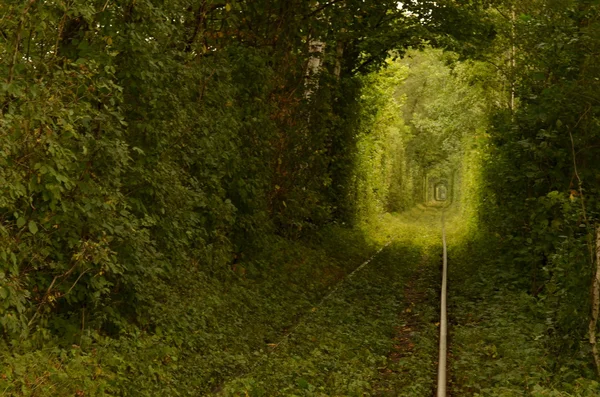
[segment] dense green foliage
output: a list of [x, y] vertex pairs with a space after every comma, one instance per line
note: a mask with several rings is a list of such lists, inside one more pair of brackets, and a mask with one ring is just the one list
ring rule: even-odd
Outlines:
[[429, 49], [425, 52], [408, 51], [404, 60], [391, 61], [385, 70], [366, 79], [362, 99], [362, 133], [359, 137], [356, 172], [356, 202], [363, 206], [358, 208], [358, 215], [365, 219], [384, 212], [398, 212], [408, 210], [418, 203], [433, 201], [433, 188], [437, 182], [444, 182], [455, 189], [455, 196], [458, 200], [462, 184], [460, 180], [468, 153], [476, 136], [484, 133], [490, 108], [485, 89], [473, 79], [473, 64], [458, 62], [456, 54]]
[[[2, 362], [1, 389], [10, 394], [65, 395], [84, 390], [87, 394], [164, 395], [204, 393], [249, 365], [249, 359], [269, 338], [289, 325], [299, 311], [369, 252], [369, 244], [354, 231], [341, 245], [355, 245], [340, 265], [320, 248], [295, 239], [329, 231], [325, 226], [334, 222], [357, 223], [357, 209], [356, 165], [362, 160], [358, 136], [369, 132], [355, 121], [362, 114], [361, 91], [363, 75], [384, 65], [390, 51], [421, 45], [424, 38], [454, 40], [457, 48], [467, 39], [477, 42], [487, 37], [486, 22], [478, 22], [476, 3], [406, 2], [401, 9], [395, 1], [314, 1], [108, 0], [3, 1], [0, 6], [0, 320]], [[446, 23], [462, 14], [473, 23], [469, 36]], [[298, 249], [303, 266], [286, 257]], [[331, 268], [340, 269], [335, 278], [323, 277]], [[289, 282], [305, 286], [294, 291]]]
[[[402, 322], [393, 315], [405, 310], [410, 291], [396, 292], [414, 280], [415, 260], [426, 269], [416, 288], [420, 301], [431, 306], [436, 292], [425, 285], [433, 279], [435, 212], [420, 233], [414, 220], [392, 215], [433, 201], [433, 189], [444, 184], [455, 207], [456, 256], [463, 263], [455, 300], [457, 325], [454, 370], [470, 376], [454, 379], [457, 392], [507, 396], [525, 390], [539, 396], [596, 393], [593, 358], [597, 324], [594, 313], [595, 242], [600, 216], [599, 141], [600, 135], [600, 3], [596, 0], [477, 1], [309, 0], [5, 0], [0, 3], [0, 391], [7, 395], [73, 395], [166, 396], [226, 393], [330, 395], [411, 391], [413, 396], [431, 393], [433, 308], [419, 309], [415, 355], [399, 360], [390, 359], [391, 336]], [[393, 237], [399, 242], [328, 306], [311, 312], [336, 284]], [[307, 324], [281, 348], [273, 349], [298, 324]], [[499, 387], [485, 379], [496, 371], [504, 373]], [[489, 314], [479, 302], [492, 301]], [[531, 354], [524, 362], [516, 349]], [[392, 376], [376, 371], [381, 364]], [[386, 302], [372, 307], [378, 296]]]
[[484, 178], [484, 201], [479, 213], [488, 229], [497, 236], [489, 243], [502, 245], [503, 258], [497, 265], [521, 276], [522, 289], [535, 297], [545, 310], [545, 333], [552, 336], [551, 344], [558, 359], [555, 366], [575, 378], [582, 370], [590, 376], [593, 369], [589, 330], [592, 302], [590, 289], [596, 265], [595, 250], [595, 236], [599, 213], [598, 144], [600, 126], [598, 50], [600, 43], [599, 5], [597, 1], [536, 1], [507, 3], [493, 11], [501, 34], [487, 59], [498, 71], [486, 77], [498, 87], [504, 86], [503, 97], [498, 100], [490, 134], [486, 139], [487, 155]]
[[556, 355], [554, 337], [547, 332], [547, 312], [543, 301], [524, 290], [522, 275], [492, 259], [503, 256], [503, 246], [490, 239], [484, 239], [467, 234], [455, 226], [463, 221], [459, 218], [451, 218], [450, 223], [455, 225], [450, 229], [449, 248], [451, 293], [449, 297], [449, 310], [452, 319], [450, 369], [452, 376], [450, 387], [452, 395], [479, 396], [506, 396], [529, 395], [537, 397], [548, 396], [564, 397], [571, 396], [596, 396], [600, 391], [600, 384], [591, 377], [587, 379], [581, 366], [557, 367], [562, 358]]

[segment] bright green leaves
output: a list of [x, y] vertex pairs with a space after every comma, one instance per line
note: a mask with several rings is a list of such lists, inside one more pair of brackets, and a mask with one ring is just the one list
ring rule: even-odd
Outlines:
[[461, 172], [465, 162], [464, 156], [473, 144], [474, 136], [487, 128], [486, 107], [490, 106], [485, 91], [480, 85], [471, 82], [482, 67], [479, 63], [459, 62], [455, 54], [430, 49], [423, 52], [411, 51], [405, 60], [390, 61], [387, 68], [365, 80], [367, 86], [362, 95], [364, 109], [362, 116], [365, 132], [359, 141], [359, 161], [356, 168], [357, 183], [360, 187], [360, 202], [366, 212], [397, 211], [409, 208], [416, 203], [431, 200], [432, 185], [437, 180], [451, 180], [457, 172]]
[[35, 235], [38, 231], [38, 227], [35, 221], [29, 221], [28, 226], [28, 228], [31, 234]]
[[16, 223], [18, 228], [22, 228], [26, 223], [27, 222], [25, 218], [21, 217], [19, 217]]

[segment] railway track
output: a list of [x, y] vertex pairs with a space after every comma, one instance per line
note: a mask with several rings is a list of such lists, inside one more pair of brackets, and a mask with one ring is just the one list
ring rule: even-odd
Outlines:
[[[325, 393], [362, 393], [379, 397], [404, 395], [408, 396], [447, 395], [447, 337], [448, 331], [447, 312], [448, 264], [444, 214], [441, 207], [422, 212], [415, 212], [402, 218], [403, 228], [392, 244], [387, 244], [343, 279], [305, 313], [296, 324], [258, 355], [253, 363], [212, 390], [212, 395], [238, 395], [256, 390], [257, 395], [285, 395], [292, 392], [301, 392], [318, 387]], [[384, 354], [384, 340], [391, 332], [395, 333], [386, 363], [375, 364]], [[440, 286], [439, 257], [440, 247], [442, 251], [441, 295], [436, 292]], [[351, 382], [364, 375], [363, 386], [353, 386]], [[372, 368], [378, 364], [377, 375], [373, 376]], [[440, 244], [440, 212], [442, 243]], [[437, 385], [436, 380], [436, 358], [437, 362]]]
[[443, 256], [442, 277], [440, 302], [440, 325], [439, 348], [438, 371], [437, 393], [437, 397], [446, 397], [447, 393], [447, 328], [448, 324], [447, 319], [447, 279], [448, 272], [447, 249], [444, 214], [442, 214], [442, 234]]

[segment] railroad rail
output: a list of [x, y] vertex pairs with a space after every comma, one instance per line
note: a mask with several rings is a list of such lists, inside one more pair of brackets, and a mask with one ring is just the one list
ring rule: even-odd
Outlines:
[[444, 213], [442, 213], [442, 232], [443, 254], [442, 283], [441, 287], [440, 324], [439, 352], [438, 369], [438, 376], [437, 397], [446, 397], [447, 387], [447, 306], [447, 269], [448, 269], [446, 236]]

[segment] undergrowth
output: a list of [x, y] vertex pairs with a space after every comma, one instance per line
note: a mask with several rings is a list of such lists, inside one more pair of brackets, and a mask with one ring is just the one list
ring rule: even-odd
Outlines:
[[526, 290], [528, 279], [505, 263], [496, 237], [479, 235], [479, 240], [472, 235], [466, 238], [455, 231], [449, 242], [449, 286], [450, 344], [449, 369], [451, 376], [450, 392], [452, 396], [485, 396], [496, 397], [519, 396], [597, 396], [600, 392], [600, 384], [592, 380], [594, 375], [586, 371], [586, 357], [572, 357], [568, 362], [553, 353], [554, 338], [543, 301]]
[[226, 380], [247, 372], [282, 335], [299, 321], [332, 287], [374, 253], [394, 233], [382, 218], [353, 229], [341, 226], [330, 226], [306, 239], [294, 241], [273, 236], [260, 253], [234, 264], [230, 268], [206, 272], [192, 264], [167, 278], [158, 277], [146, 280], [142, 286], [149, 296], [147, 326], [136, 324], [120, 324], [123, 328], [119, 335], [108, 337], [82, 323], [80, 328], [70, 330], [80, 343], [66, 346], [57, 339], [51, 339], [43, 348], [32, 352], [26, 341], [10, 348], [11, 353], [0, 357], [0, 391], [9, 396], [61, 396], [82, 393], [87, 396], [195, 396], [208, 394]]
[[378, 233], [371, 233], [369, 238], [358, 229], [353, 230], [338, 226], [333, 226], [302, 242], [273, 237], [262, 253], [220, 272], [207, 273], [193, 266], [184, 269], [159, 283], [154, 279], [143, 286], [155, 303], [149, 307], [149, 323], [161, 325], [147, 328], [130, 325], [116, 337], [101, 336], [99, 332], [87, 329], [83, 322], [80, 329], [71, 331], [80, 333], [79, 344], [64, 347], [59, 340], [51, 340], [44, 349], [31, 352], [26, 342], [11, 348], [12, 353], [0, 357], [0, 391], [6, 395], [65, 396], [83, 392], [87, 396], [111, 395], [128, 396], [158, 396], [205, 395], [226, 379], [244, 372], [288, 329], [337, 282], [365, 260], [387, 237], [387, 228], [377, 227]]
[[[415, 307], [405, 297], [407, 281], [422, 268], [429, 279], [436, 276], [440, 248], [439, 217], [437, 211], [421, 208], [402, 215], [387, 215], [383, 221], [394, 231], [394, 243], [383, 251], [374, 261], [347, 280], [321, 305], [314, 307], [289, 337], [282, 339], [253, 371], [226, 385], [221, 394], [231, 396], [348, 396], [381, 395], [425, 396], [432, 394], [435, 379], [436, 317], [435, 291], [428, 280], [417, 287], [423, 289], [428, 298]], [[414, 348], [399, 361], [389, 356], [394, 347], [396, 330], [406, 324], [408, 313], [420, 318], [412, 336]]]

